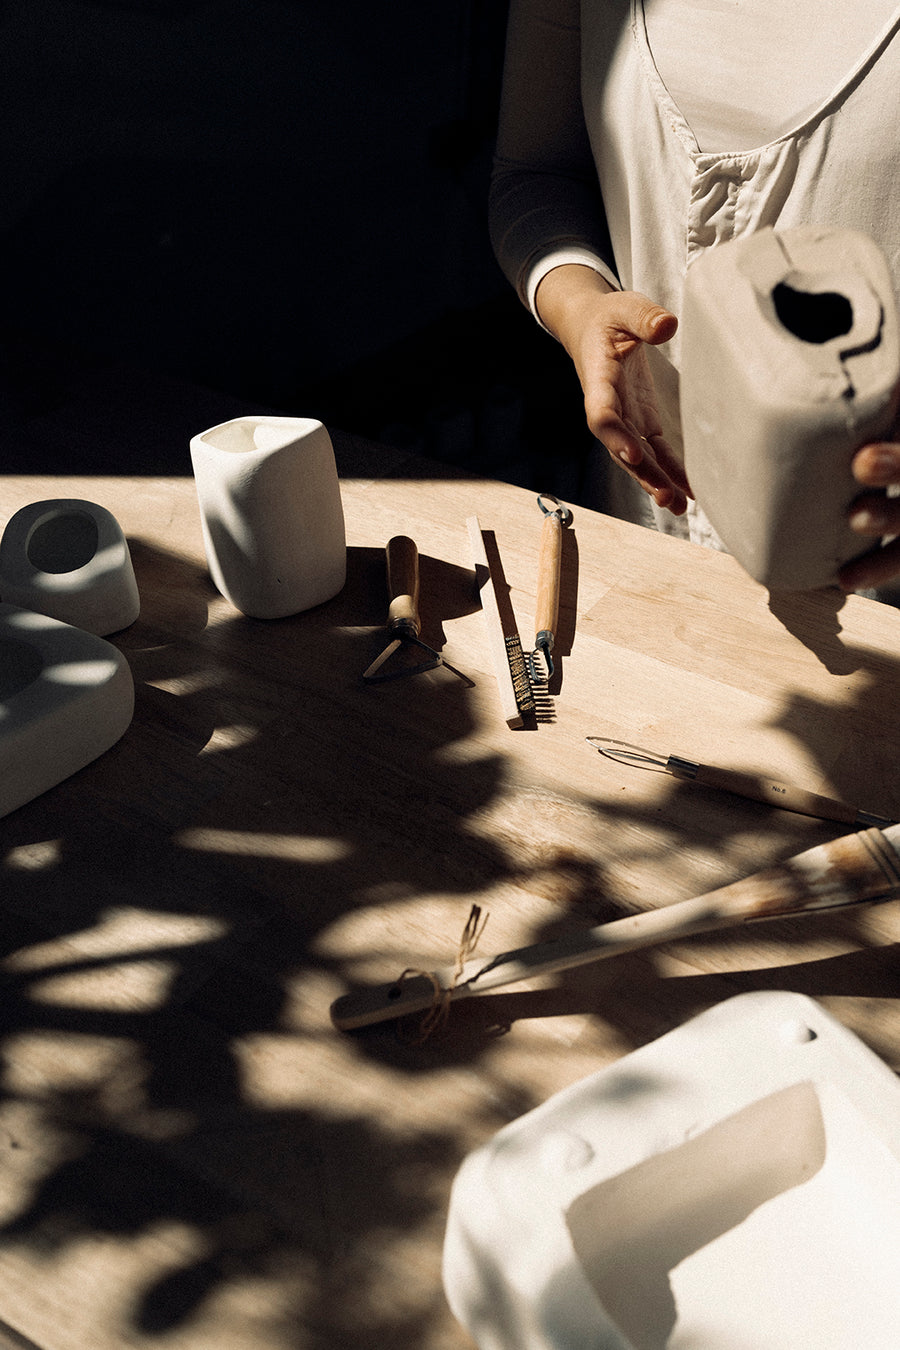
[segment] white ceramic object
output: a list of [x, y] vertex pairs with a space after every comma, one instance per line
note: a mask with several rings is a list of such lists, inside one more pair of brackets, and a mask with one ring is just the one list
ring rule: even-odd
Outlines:
[[104, 506], [77, 499], [54, 499], [28, 504], [13, 515], [0, 538], [0, 601], [38, 612], [102, 637], [119, 631], [137, 620], [141, 602], [127, 542], [115, 517]]
[[862, 489], [850, 473], [853, 455], [860, 446], [889, 432], [895, 417], [900, 376], [900, 342], [892, 278], [881, 251], [868, 236], [849, 230], [802, 227], [780, 231], [766, 230], [707, 250], [688, 269], [681, 320], [682, 348], [680, 396], [686, 471], [696, 498], [727, 548], [753, 577], [771, 590], [808, 590], [835, 584], [838, 567], [870, 547], [848, 527], [848, 507]]
[[730, 999], [560, 1094], [510, 1125], [465, 1161], [454, 1183], [444, 1251], [444, 1284], [452, 1310], [482, 1350], [858, 1350], [896, 1350], [900, 1331], [900, 1083], [886, 1065], [812, 1000], [790, 993], [760, 991]]
[[255, 618], [276, 618], [298, 613], [335, 597], [346, 580], [346, 538], [340, 488], [331, 439], [325, 427], [317, 420], [274, 416], [242, 417], [219, 425], [192, 437], [190, 446], [209, 569], [215, 585], [242, 613]]
[[0, 603], [0, 816], [6, 815], [92, 762], [122, 736], [132, 720], [134, 701], [133, 679], [126, 658], [106, 640], [44, 615]]

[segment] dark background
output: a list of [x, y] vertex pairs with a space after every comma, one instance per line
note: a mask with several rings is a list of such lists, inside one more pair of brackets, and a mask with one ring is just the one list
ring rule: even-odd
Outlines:
[[20, 0], [0, 0], [0, 255], [4, 304], [0, 330], [3, 394], [8, 419], [47, 396], [61, 362], [115, 362], [178, 379], [424, 451], [445, 461], [574, 498], [585, 443], [577, 384], [562, 353], [522, 309], [492, 258], [485, 208], [500, 89], [507, 0]]

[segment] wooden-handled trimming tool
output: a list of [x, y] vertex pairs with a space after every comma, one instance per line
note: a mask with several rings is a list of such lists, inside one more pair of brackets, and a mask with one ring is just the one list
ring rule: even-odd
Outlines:
[[[363, 680], [375, 682], [411, 675], [433, 669], [442, 664], [442, 656], [420, 639], [418, 550], [414, 541], [406, 536], [395, 536], [389, 540], [386, 549], [388, 591], [390, 600], [388, 614], [387, 628], [392, 637], [385, 649], [363, 674]], [[413, 645], [424, 653], [422, 658], [412, 663], [404, 662], [388, 666], [391, 657], [402, 648], [407, 649]]]
[[536, 703], [511, 605], [505, 591], [501, 564], [492, 532], [483, 533], [477, 515], [466, 519], [477, 585], [486, 622], [488, 637], [504, 718], [511, 728], [522, 727], [525, 715], [536, 713]]
[[795, 813], [855, 826], [874, 826], [883, 828], [895, 822], [844, 802], [813, 793], [767, 776], [701, 764], [675, 755], [664, 756], [621, 741], [591, 736], [586, 738], [603, 756], [621, 763], [666, 773], [679, 779], [727, 792]]
[[459, 972], [453, 967], [405, 975], [394, 982], [342, 996], [331, 1005], [331, 1019], [338, 1029], [350, 1030], [433, 1008], [439, 999], [459, 1000], [479, 996], [527, 979], [562, 971], [633, 950], [756, 921], [789, 917], [893, 899], [900, 896], [900, 824], [883, 831], [872, 829], [844, 836], [704, 895], [620, 919], [550, 941], [467, 961]]
[[[560, 504], [557, 498], [549, 494], [540, 494], [537, 499], [539, 507], [544, 514], [540, 543], [535, 621], [535, 648], [528, 658], [530, 675], [534, 684], [546, 684], [554, 675], [554, 663], [551, 655], [555, 642], [559, 610], [562, 546], [562, 531], [572, 520], [572, 510]], [[554, 509], [548, 509], [544, 500], [554, 503]]]

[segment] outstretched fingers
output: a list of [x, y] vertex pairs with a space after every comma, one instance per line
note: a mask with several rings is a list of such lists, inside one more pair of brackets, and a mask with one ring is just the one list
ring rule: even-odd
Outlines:
[[627, 473], [639, 483], [645, 492], [652, 496], [658, 506], [669, 510], [676, 515], [684, 514], [691, 493], [683, 470], [675, 458], [665, 438], [660, 434], [645, 437], [636, 433], [628, 433], [627, 428], [625, 434], [618, 437], [611, 431], [603, 442], [609, 452], [615, 456]]

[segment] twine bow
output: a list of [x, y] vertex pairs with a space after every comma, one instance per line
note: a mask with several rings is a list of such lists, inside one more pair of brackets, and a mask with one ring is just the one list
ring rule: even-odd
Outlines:
[[467, 962], [473, 956], [485, 928], [489, 915], [482, 916], [480, 905], [472, 904], [458, 947], [452, 978], [448, 987], [443, 988], [434, 973], [415, 968], [406, 968], [399, 976], [395, 987], [399, 989], [405, 979], [421, 976], [432, 982], [434, 993], [431, 1005], [423, 1016], [418, 1033], [412, 1043], [420, 1046], [445, 1023], [448, 1017], [453, 990], [457, 987]]

